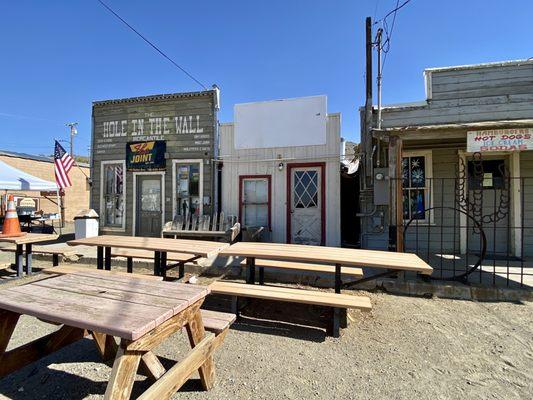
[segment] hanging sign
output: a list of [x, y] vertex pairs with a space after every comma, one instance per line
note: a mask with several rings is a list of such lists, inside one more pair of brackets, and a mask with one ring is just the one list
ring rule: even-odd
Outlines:
[[166, 168], [165, 156], [166, 148], [166, 141], [156, 141], [128, 142], [126, 146], [126, 162], [128, 171], [152, 171], [165, 170]]
[[472, 153], [479, 152], [512, 151], [518, 151], [533, 150], [533, 128], [518, 128], [514, 129], [501, 129], [489, 130], [471, 131], [467, 132], [467, 151]]

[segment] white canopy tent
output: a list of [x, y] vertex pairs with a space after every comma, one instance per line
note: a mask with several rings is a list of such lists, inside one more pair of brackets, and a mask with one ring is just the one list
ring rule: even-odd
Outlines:
[[59, 216], [61, 219], [61, 209], [59, 195], [59, 189], [56, 183], [39, 178], [20, 170], [1, 161], [0, 162], [0, 190], [31, 191], [56, 191], [56, 196]]

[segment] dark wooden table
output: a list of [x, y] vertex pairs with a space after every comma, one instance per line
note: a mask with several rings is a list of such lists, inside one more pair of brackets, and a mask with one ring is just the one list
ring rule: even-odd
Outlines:
[[26, 257], [26, 271], [27, 275], [31, 275], [32, 271], [32, 245], [36, 243], [57, 240], [58, 234], [50, 234], [28, 233], [26, 235], [17, 237], [0, 237], [0, 242], [14, 243], [16, 247], [15, 256], [15, 263], [18, 277], [22, 277], [23, 273], [23, 246], [25, 245], [26, 249], [25, 253]]
[[[88, 335], [92, 335], [96, 345], [104, 359], [116, 357], [105, 394], [105, 399], [129, 399], [138, 368], [141, 362], [156, 382], [141, 395], [142, 399], [167, 399], [186, 382], [197, 369], [204, 387], [209, 390], [214, 384], [213, 352], [220, 344], [222, 338], [204, 330], [200, 307], [209, 291], [208, 287], [143, 279], [102, 271], [88, 270], [74, 272], [2, 290], [0, 297], [0, 378]], [[6, 352], [7, 346], [20, 315], [29, 315], [60, 326], [58, 330], [37, 340]], [[181, 328], [186, 327], [192, 349], [186, 357], [167, 371], [152, 350]], [[115, 341], [114, 336], [120, 339], [119, 346]]]
[[78, 245], [93, 246], [97, 247], [97, 268], [111, 270], [111, 248], [119, 248], [149, 250], [154, 252], [154, 275], [161, 276], [166, 269], [168, 252], [191, 254], [200, 257], [209, 257], [217, 254], [220, 251], [230, 245], [225, 243], [210, 241], [180, 239], [124, 236], [108, 235], [102, 235], [100, 236], [68, 241], [68, 245]]

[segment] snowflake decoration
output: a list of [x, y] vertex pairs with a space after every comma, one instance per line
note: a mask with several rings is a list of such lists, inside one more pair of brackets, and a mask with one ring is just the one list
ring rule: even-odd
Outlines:
[[420, 166], [420, 160], [416, 159], [412, 159], [411, 164], [412, 168], [415, 168]]
[[412, 176], [411, 178], [413, 183], [418, 184], [422, 184], [424, 179], [424, 174], [422, 170], [423, 169], [417, 169], [412, 171]]

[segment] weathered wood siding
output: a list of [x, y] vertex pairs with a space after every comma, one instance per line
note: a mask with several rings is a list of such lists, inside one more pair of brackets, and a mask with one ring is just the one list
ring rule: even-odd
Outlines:
[[457, 123], [521, 119], [530, 119], [533, 115], [533, 61], [525, 61], [521, 63], [511, 63], [499, 65], [437, 70], [426, 70], [426, 77], [430, 88], [427, 101], [420, 105], [391, 107], [383, 107], [383, 128]]
[[524, 255], [533, 255], [533, 152], [522, 152], [520, 156], [520, 171], [522, 179], [524, 193], [523, 194], [523, 232], [522, 236], [524, 240]]
[[[100, 215], [101, 199], [101, 169], [102, 161], [122, 161], [126, 159], [126, 143], [139, 140], [166, 140], [166, 169], [164, 177], [165, 187], [164, 207], [165, 211], [164, 221], [172, 220], [173, 201], [174, 197], [173, 188], [173, 160], [200, 159], [203, 163], [203, 195], [210, 197], [211, 208], [204, 208], [204, 213], [211, 213], [215, 201], [213, 160], [217, 154], [216, 146], [217, 118], [215, 107], [215, 91], [207, 91], [192, 93], [176, 94], [97, 102], [93, 103], [92, 156], [91, 162], [93, 183], [91, 193], [91, 205]], [[170, 126], [167, 134], [156, 135], [151, 130], [149, 118], [170, 117], [170, 125], [174, 125], [174, 117], [193, 116], [194, 129], [201, 128], [202, 133], [176, 133], [175, 126]], [[126, 184], [126, 203], [125, 230], [117, 228], [105, 228], [100, 223], [102, 233], [116, 232], [132, 235], [134, 193], [133, 188], [133, 172], [127, 171], [125, 176]], [[104, 121], [128, 121], [126, 127], [127, 135], [108, 138], [104, 138]], [[132, 136], [134, 119], [144, 119], [144, 137]], [[200, 119], [197, 126], [196, 115]]]
[[[285, 243], [287, 224], [286, 216], [287, 198], [287, 163], [295, 163], [324, 162], [326, 166], [325, 176], [326, 184], [326, 214], [326, 246], [340, 246], [340, 114], [329, 114], [327, 122], [327, 136], [326, 145], [257, 149], [236, 150], [234, 144], [234, 124], [222, 124], [220, 134], [220, 155], [229, 161], [223, 163], [222, 174], [222, 210], [230, 214], [239, 215], [239, 175], [271, 175], [272, 193], [271, 214], [272, 232], [264, 235], [272, 241]], [[283, 161], [285, 165], [283, 170], [279, 171], [277, 158], [288, 159]], [[259, 161], [257, 160], [275, 160], [273, 161]]]

